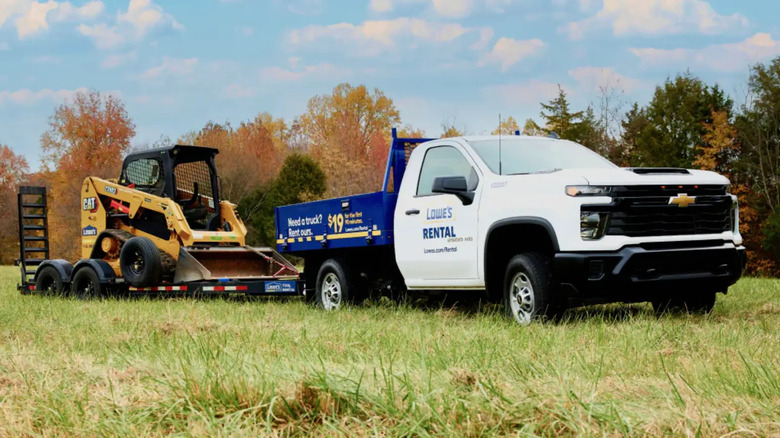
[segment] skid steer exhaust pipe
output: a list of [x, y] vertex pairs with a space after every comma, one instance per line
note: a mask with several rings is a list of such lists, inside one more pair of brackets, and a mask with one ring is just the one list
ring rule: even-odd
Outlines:
[[297, 277], [299, 273], [297, 269], [274, 250], [270, 248], [238, 247], [214, 247], [212, 248], [181, 248], [175, 274], [174, 283], [181, 283], [195, 281], [228, 279], [251, 280], [289, 278]]

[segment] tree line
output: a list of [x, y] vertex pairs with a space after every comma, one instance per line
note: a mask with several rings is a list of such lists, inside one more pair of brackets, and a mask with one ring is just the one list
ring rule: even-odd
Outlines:
[[[752, 66], [745, 101], [737, 105], [717, 84], [710, 85], [688, 72], [671, 77], [656, 87], [652, 99], [644, 105], [624, 103], [618, 87], [603, 86], [598, 100], [582, 110], [573, 109], [563, 88], [552, 101], [541, 103], [539, 118], [526, 120], [521, 128], [514, 117], [503, 118], [491, 134], [556, 135], [585, 145], [621, 166], [683, 167], [717, 171], [729, 177], [740, 202], [740, 229], [748, 249], [750, 274], [780, 277], [780, 84], [780, 57], [768, 63]], [[239, 125], [211, 122], [174, 140], [164, 137], [150, 145], [134, 146], [138, 149], [182, 143], [219, 148], [217, 163], [222, 179], [222, 197], [236, 203], [250, 231], [249, 244], [274, 245], [273, 206], [379, 190], [381, 186], [392, 128], [401, 125], [401, 116], [392, 99], [379, 90], [342, 83], [329, 93], [311, 98], [304, 113], [290, 122], [263, 112]], [[19, 184], [40, 184], [48, 186], [50, 201], [50, 235], [53, 257], [76, 259], [79, 253], [79, 187], [86, 176], [116, 178], [135, 134], [135, 126], [120, 98], [92, 91], [80, 93], [55, 109], [41, 138], [43, 157], [39, 172], [30, 173], [27, 161], [4, 144], [0, 146], [0, 263], [10, 263], [18, 255], [15, 192]], [[455, 122], [443, 123], [440, 138], [469, 134]], [[425, 132], [408, 124], [401, 127], [399, 134], [406, 137], [427, 137]]]

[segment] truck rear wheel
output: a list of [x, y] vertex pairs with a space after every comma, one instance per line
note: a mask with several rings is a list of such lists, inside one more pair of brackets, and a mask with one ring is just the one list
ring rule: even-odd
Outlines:
[[84, 267], [77, 272], [73, 278], [73, 281], [71, 285], [71, 294], [76, 298], [85, 300], [92, 299], [102, 296], [103, 292], [103, 288], [96, 272], [90, 267]]
[[653, 309], [658, 316], [665, 313], [682, 313], [706, 315], [712, 312], [716, 299], [716, 292], [702, 292], [696, 291], [694, 292], [684, 292], [673, 296], [652, 300]]
[[506, 315], [521, 325], [529, 325], [533, 320], [552, 315], [554, 303], [553, 303], [556, 287], [549, 258], [539, 253], [527, 253], [514, 256], [508, 263], [504, 279], [504, 303]]
[[350, 299], [350, 288], [353, 286], [349, 276], [349, 271], [345, 264], [340, 260], [336, 259], [329, 259], [321, 265], [318, 272], [315, 293], [315, 301], [318, 307], [328, 311], [337, 310]]
[[160, 281], [162, 273], [162, 264], [159, 250], [151, 240], [145, 237], [138, 236], [127, 240], [122, 247], [120, 254], [120, 268], [125, 281], [132, 286], [140, 288], [148, 287], [157, 285]]
[[52, 266], [45, 266], [38, 275], [36, 279], [36, 291], [45, 295], [61, 295], [64, 289], [63, 280], [58, 270]]

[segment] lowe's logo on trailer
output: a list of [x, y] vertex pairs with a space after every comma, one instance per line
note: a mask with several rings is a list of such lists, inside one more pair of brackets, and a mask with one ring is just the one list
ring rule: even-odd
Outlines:
[[295, 281], [279, 281], [275, 282], [265, 282], [265, 293], [296, 293]]

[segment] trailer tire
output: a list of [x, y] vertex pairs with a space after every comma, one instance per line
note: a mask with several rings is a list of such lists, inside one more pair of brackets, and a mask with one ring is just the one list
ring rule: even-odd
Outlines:
[[508, 262], [504, 278], [504, 305], [506, 315], [519, 324], [526, 325], [537, 319], [542, 319], [555, 313], [554, 300], [557, 288], [552, 270], [550, 258], [540, 253], [524, 253], [512, 257]]
[[36, 292], [46, 295], [61, 295], [64, 290], [62, 277], [57, 269], [52, 266], [44, 266], [41, 270], [36, 279]]
[[317, 306], [327, 311], [332, 311], [337, 310], [350, 300], [350, 290], [353, 286], [350, 275], [350, 272], [345, 263], [339, 259], [328, 259], [320, 267], [318, 272], [314, 298]]
[[162, 263], [159, 249], [155, 245], [149, 238], [138, 236], [130, 239], [125, 242], [120, 252], [120, 268], [125, 281], [132, 286], [142, 288], [158, 285], [162, 275]]
[[78, 270], [73, 279], [71, 286], [71, 295], [79, 299], [86, 300], [97, 298], [103, 296], [103, 287], [95, 270], [90, 267], [85, 267]]

